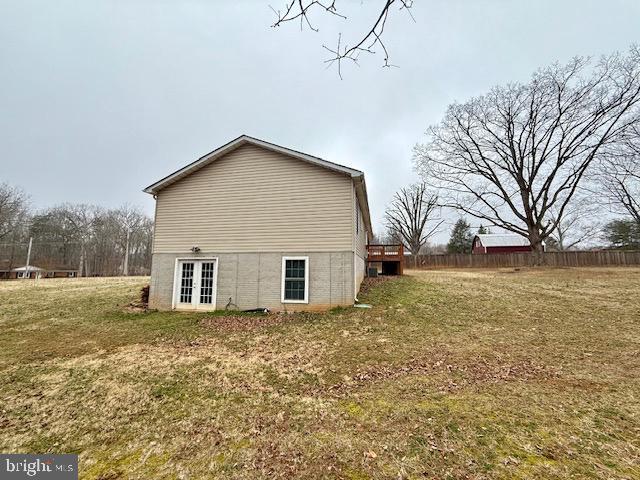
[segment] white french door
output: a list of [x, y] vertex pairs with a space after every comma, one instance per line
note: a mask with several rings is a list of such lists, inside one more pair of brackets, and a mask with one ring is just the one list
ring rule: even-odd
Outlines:
[[174, 292], [174, 306], [179, 309], [191, 309], [214, 310], [216, 305], [217, 275], [217, 259], [184, 259], [177, 262], [176, 280]]

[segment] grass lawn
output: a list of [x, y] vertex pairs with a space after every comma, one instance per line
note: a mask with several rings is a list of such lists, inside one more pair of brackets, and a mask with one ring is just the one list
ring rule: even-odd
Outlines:
[[145, 279], [91, 279], [0, 282], [0, 452], [79, 452], [81, 479], [141, 478], [374, 478], [640, 478], [640, 268], [412, 272], [404, 277], [372, 285], [360, 298], [374, 309], [340, 309], [324, 314], [225, 317], [221, 315], [131, 311], [125, 306], [136, 298]]

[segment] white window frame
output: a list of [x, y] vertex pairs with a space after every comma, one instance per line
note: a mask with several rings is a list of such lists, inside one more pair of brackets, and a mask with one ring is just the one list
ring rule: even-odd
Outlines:
[[[172, 310], [215, 310], [217, 303], [218, 272], [219, 268], [219, 261], [218, 257], [179, 257], [175, 259], [172, 304]], [[213, 278], [214, 280], [214, 287], [212, 293], [212, 304], [182, 304], [178, 302], [179, 295], [180, 275], [179, 267], [180, 262], [215, 262]], [[194, 264], [194, 285], [191, 297], [195, 299], [196, 291], [199, 296], [201, 275], [201, 267], [197, 270]], [[200, 272], [196, 277], [196, 271]], [[196, 290], [196, 281], [198, 286]]]
[[[282, 256], [281, 283], [281, 303], [302, 304], [309, 304], [309, 256]], [[305, 260], [305, 277], [304, 300], [297, 300], [285, 299], [285, 287], [286, 265], [287, 260]]]

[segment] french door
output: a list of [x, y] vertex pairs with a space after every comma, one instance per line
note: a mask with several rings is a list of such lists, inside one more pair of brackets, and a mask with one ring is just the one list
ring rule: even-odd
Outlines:
[[177, 266], [177, 275], [174, 296], [174, 303], [177, 309], [193, 309], [214, 310], [216, 305], [217, 259], [186, 259], [184, 260], [179, 260]]

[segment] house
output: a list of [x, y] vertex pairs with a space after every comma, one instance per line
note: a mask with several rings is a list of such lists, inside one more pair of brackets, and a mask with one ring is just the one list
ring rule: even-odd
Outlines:
[[47, 270], [44, 276], [46, 278], [76, 278], [78, 275], [78, 270], [59, 268], [54, 269], [47, 269]]
[[156, 203], [149, 304], [151, 308], [164, 309], [208, 310], [221, 309], [320, 310], [353, 304], [365, 274], [367, 239], [373, 236], [365, 181], [363, 172], [268, 142], [243, 135], [218, 148], [143, 190], [154, 196]]
[[29, 278], [33, 279], [44, 278], [73, 278], [77, 276], [77, 270], [53, 269], [46, 269], [30, 265], [26, 265], [24, 266], [7, 270], [0, 270], [0, 279], [18, 279]]
[[472, 254], [491, 254], [506, 253], [531, 252], [532, 248], [527, 238], [517, 234], [479, 234], [474, 237], [472, 248]]
[[14, 276], [10, 278], [41, 278], [46, 272], [46, 270], [32, 265], [27, 265], [12, 269], [11, 272]]

